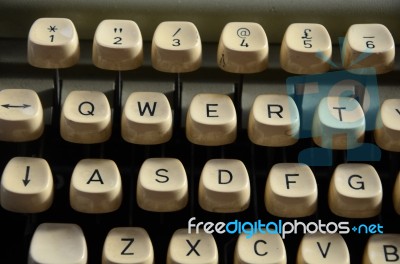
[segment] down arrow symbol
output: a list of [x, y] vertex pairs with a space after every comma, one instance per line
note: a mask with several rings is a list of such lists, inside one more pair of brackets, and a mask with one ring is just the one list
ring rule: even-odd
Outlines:
[[26, 171], [25, 178], [21, 181], [23, 181], [25, 188], [29, 183], [30, 181], [29, 176], [30, 166], [28, 166], [26, 167]]

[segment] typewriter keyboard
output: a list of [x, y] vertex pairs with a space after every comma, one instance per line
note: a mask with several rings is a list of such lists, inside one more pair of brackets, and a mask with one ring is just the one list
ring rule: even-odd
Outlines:
[[358, 23], [346, 28], [342, 39], [332, 39], [324, 25], [315, 23], [292, 23], [283, 33], [281, 43], [269, 40], [268, 31], [256, 22], [229, 22], [221, 30], [219, 40], [214, 43], [204, 41], [195, 23], [184, 21], [164, 21], [157, 26], [150, 42], [141, 35], [150, 35], [132, 20], [108, 19], [99, 22], [92, 39], [81, 39], [74, 21], [66, 18], [43, 17], [33, 21], [25, 39], [0, 39], [0, 169], [2, 173], [0, 191], [0, 220], [0, 263], [326, 263], [400, 263], [400, 120], [399, 61], [395, 56], [395, 38], [387, 27], [379, 23]]

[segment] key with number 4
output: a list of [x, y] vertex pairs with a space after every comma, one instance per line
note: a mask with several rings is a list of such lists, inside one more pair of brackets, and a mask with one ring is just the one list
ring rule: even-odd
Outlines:
[[231, 22], [226, 25], [223, 30], [219, 41], [217, 58], [219, 67], [225, 71], [235, 73], [256, 73], [265, 70], [267, 66], [268, 56], [268, 40], [264, 29], [258, 23], [242, 22]]

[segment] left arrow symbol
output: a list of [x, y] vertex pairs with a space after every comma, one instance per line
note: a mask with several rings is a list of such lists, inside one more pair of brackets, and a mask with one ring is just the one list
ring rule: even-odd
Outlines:
[[29, 183], [30, 181], [29, 176], [30, 166], [28, 166], [26, 167], [26, 171], [25, 178], [21, 181], [23, 181], [25, 188]]
[[1, 107], [8, 108], [26, 108], [32, 106], [27, 104], [18, 105], [4, 104], [0, 106], [3, 106]]

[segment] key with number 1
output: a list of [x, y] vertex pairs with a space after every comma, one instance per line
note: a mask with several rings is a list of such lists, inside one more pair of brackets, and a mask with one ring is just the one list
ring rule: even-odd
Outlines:
[[41, 68], [65, 68], [73, 66], [78, 62], [80, 54], [78, 35], [72, 21], [66, 18], [40, 18], [34, 22], [30, 29], [28, 40], [28, 62], [33, 66]]

